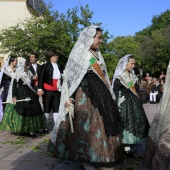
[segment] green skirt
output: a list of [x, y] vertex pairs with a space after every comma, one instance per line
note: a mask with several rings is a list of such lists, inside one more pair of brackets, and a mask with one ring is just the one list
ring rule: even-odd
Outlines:
[[39, 114], [34, 116], [28, 117], [17, 114], [17, 113], [14, 107], [16, 105], [12, 104], [7, 104], [4, 111], [4, 115], [1, 123], [0, 124], [0, 129], [3, 130], [14, 132], [21, 133], [35, 132], [46, 127], [45, 117], [43, 112], [42, 110], [42, 114]]
[[125, 144], [139, 144], [147, 137], [150, 126], [145, 112], [143, 106], [143, 104], [138, 97], [131, 92], [132, 93], [125, 93], [121, 95], [124, 96], [126, 100], [122, 103], [121, 102], [120, 113], [122, 118], [125, 126], [125, 130], [123, 132], [123, 136], [122, 143]]

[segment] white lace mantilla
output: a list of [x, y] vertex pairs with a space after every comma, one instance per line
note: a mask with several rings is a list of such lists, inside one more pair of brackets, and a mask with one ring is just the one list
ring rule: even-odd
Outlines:
[[[93, 40], [96, 33], [96, 30], [97, 26], [89, 26], [84, 29], [80, 35], [78, 39], [69, 56], [65, 69], [66, 78], [68, 86], [68, 92], [70, 97], [74, 92], [75, 92], [82, 80], [90, 66], [90, 62], [89, 61], [92, 55], [89, 50], [91, 45], [92, 45], [94, 40]], [[59, 126], [62, 121], [65, 121], [66, 117], [66, 110], [65, 106], [66, 98], [66, 91], [64, 86], [62, 86], [60, 102], [59, 111], [59, 115], [57, 120], [55, 123], [51, 136], [51, 140], [55, 145], [55, 142]], [[99, 50], [98, 52], [99, 60], [102, 66], [102, 69], [106, 72], [105, 77], [110, 87], [110, 91], [113, 97], [114, 97], [107, 72], [105, 62]]]
[[8, 65], [4, 70], [4, 73], [8, 75], [10, 78], [11, 76], [11, 82], [9, 88], [7, 97], [6, 101], [12, 102], [12, 91], [13, 81], [15, 77], [15, 71], [14, 73]]
[[[127, 54], [129, 55], [126, 55], [120, 59], [117, 65], [113, 78], [112, 82], [112, 86], [113, 88], [114, 84], [116, 78], [120, 78], [121, 74], [122, 75], [126, 68], [126, 64], [127, 66], [129, 56], [133, 56], [131, 54]], [[131, 77], [132, 77], [132, 73], [134, 76], [135, 74], [133, 74], [135, 72], [133, 70], [132, 72]], [[135, 81], [136, 83], [136, 80]]]
[[121, 84], [127, 88], [129, 88], [128, 83], [129, 82], [133, 82], [134, 85], [138, 79], [136, 75], [132, 73], [129, 73], [129, 76], [128, 73], [125, 71], [124, 71], [121, 76], [116, 77], [120, 80]]

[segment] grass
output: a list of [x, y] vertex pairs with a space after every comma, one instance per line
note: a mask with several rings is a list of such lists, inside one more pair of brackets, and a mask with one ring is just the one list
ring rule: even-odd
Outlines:
[[44, 140], [36, 145], [31, 146], [31, 148], [34, 152], [38, 152], [46, 154], [50, 156], [52, 156], [51, 152], [48, 152], [47, 149], [49, 141], [48, 137], [47, 139], [46, 137]]
[[16, 149], [18, 149], [24, 147], [26, 141], [26, 137], [23, 137], [21, 136], [12, 141], [5, 141], [1, 143], [3, 144], [7, 144], [16, 145], [17, 146]]

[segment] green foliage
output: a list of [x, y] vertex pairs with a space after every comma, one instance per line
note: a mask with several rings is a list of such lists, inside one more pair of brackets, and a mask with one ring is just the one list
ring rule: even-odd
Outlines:
[[91, 20], [93, 17], [93, 12], [91, 12], [88, 5], [84, 6], [86, 7], [81, 7], [83, 6], [80, 7], [81, 11], [81, 15], [80, 24], [84, 26], [85, 27], [89, 26], [90, 24], [91, 26]]
[[46, 51], [49, 49], [56, 49], [60, 55], [61, 57], [66, 56], [69, 52], [69, 50], [65, 47], [69, 47], [71, 42], [69, 34], [68, 34], [66, 29], [62, 22], [59, 20], [55, 21], [50, 15], [50, 13], [46, 13], [43, 18], [37, 18], [33, 17], [30, 19], [20, 23], [18, 25], [11, 27], [8, 29], [2, 31], [0, 35], [1, 47], [1, 53], [9, 53], [11, 52], [21, 57], [26, 57], [29, 53], [33, 51], [37, 52], [40, 56], [40, 60], [41, 62], [45, 60]]
[[152, 20], [152, 24], [150, 28], [152, 30], [150, 31], [155, 30], [166, 28], [170, 25], [170, 10], [168, 10], [164, 12], [157, 16], [158, 15], [154, 16], [153, 16]]
[[108, 74], [110, 79], [112, 79], [115, 69], [117, 65], [119, 59], [113, 54], [103, 54], [103, 56], [105, 60], [107, 68]]
[[120, 58], [127, 54], [133, 54], [133, 55], [137, 54], [139, 49], [139, 45], [135, 40], [133, 36], [119, 36], [117, 37], [110, 42], [110, 48], [111, 48], [113, 53], [119, 58]]
[[[141, 59], [140, 49], [140, 45], [135, 39], [133, 36], [119, 36], [115, 38], [110, 42], [108, 44], [108, 48], [113, 55], [114, 53], [114, 61], [111, 61], [115, 63], [117, 60], [117, 63], [119, 59], [128, 54], [132, 54], [135, 57], [136, 61], [136, 66], [138, 69], [140, 68], [142, 64]], [[112, 73], [115, 70], [116, 66], [115, 64], [111, 63], [110, 63], [106, 65], [112, 65]], [[111, 74], [109, 71], [109, 75]]]
[[[19, 149], [23, 147], [24, 147], [26, 141], [26, 137], [21, 136], [19, 137], [14, 140], [10, 141], [5, 141], [1, 143], [6, 144], [16, 145], [16, 148]], [[22, 152], [21, 150], [20, 152]]]
[[165, 71], [167, 66], [170, 59], [170, 33], [170, 10], [168, 10], [163, 13], [157, 16], [153, 16], [152, 20], [152, 24], [148, 27], [139, 32], [136, 33], [136, 35], [135, 40], [140, 43], [141, 62], [142, 60], [143, 69], [147, 72], [154, 75], [156, 72], [160, 73], [161, 69]]
[[35, 152], [45, 153], [43, 154], [51, 155], [52, 157], [52, 153], [48, 152], [47, 149], [48, 146], [47, 146], [49, 142], [49, 139], [45, 138], [44, 140], [36, 145], [31, 146], [31, 149]]

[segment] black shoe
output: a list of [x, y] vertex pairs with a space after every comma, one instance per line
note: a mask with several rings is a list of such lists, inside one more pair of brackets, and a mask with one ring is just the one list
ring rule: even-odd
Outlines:
[[125, 156], [129, 158], [134, 158], [134, 154], [132, 150], [127, 150], [129, 151], [125, 151]]
[[44, 128], [43, 131], [43, 133], [49, 133], [48, 129], [46, 128]]
[[27, 136], [27, 133], [20, 133], [21, 136]]
[[28, 138], [29, 137], [36, 138], [38, 136], [34, 133], [30, 132], [31, 133], [27, 133]]

